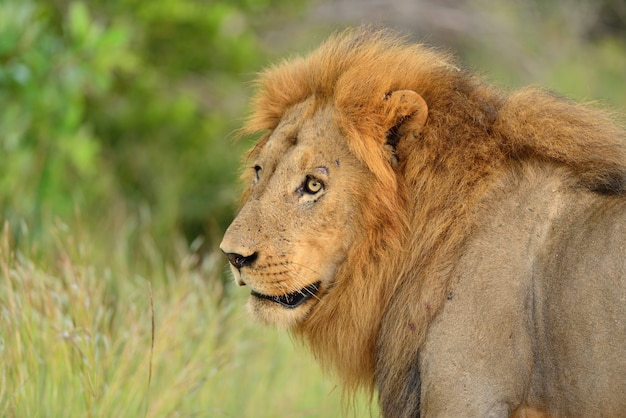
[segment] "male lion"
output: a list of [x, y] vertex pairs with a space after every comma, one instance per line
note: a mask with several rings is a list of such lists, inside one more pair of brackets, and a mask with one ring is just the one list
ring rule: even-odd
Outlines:
[[362, 387], [377, 390], [384, 417], [500, 417], [533, 415], [603, 417], [626, 417], [626, 134], [604, 113], [533, 88], [506, 94], [459, 67], [449, 56], [384, 31], [356, 29], [335, 36], [305, 58], [291, 59], [267, 70], [260, 76], [258, 96], [245, 132], [266, 132], [249, 154], [245, 177], [249, 183], [239, 214], [225, 233], [221, 247], [230, 261], [237, 284], [250, 286], [249, 311], [262, 321], [289, 328], [307, 342], [322, 365], [337, 373], [349, 391]]

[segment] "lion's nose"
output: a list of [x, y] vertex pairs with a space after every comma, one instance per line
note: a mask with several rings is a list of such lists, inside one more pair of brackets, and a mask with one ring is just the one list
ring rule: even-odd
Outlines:
[[226, 256], [231, 264], [240, 271], [244, 267], [252, 265], [258, 257], [258, 253], [255, 252], [248, 256], [235, 253], [225, 253]]

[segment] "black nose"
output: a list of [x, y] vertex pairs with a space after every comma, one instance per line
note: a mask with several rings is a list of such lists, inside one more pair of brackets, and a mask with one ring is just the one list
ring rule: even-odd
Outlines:
[[226, 253], [226, 256], [230, 262], [235, 268], [240, 269], [244, 267], [249, 266], [254, 263], [254, 261], [258, 258], [258, 254], [259, 253], [255, 252], [248, 256], [244, 256], [236, 253]]

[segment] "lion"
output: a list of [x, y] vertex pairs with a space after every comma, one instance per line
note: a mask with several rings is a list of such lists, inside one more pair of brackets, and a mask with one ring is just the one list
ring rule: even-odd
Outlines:
[[507, 93], [460, 66], [452, 55], [412, 41], [391, 31], [357, 27], [334, 35], [309, 55], [285, 60], [259, 75], [258, 92], [243, 134], [263, 133], [246, 157], [243, 178], [246, 184], [239, 212], [225, 233], [220, 247], [228, 258], [236, 283], [250, 287], [249, 311], [262, 322], [284, 328], [305, 341], [324, 370], [336, 374], [348, 394], [363, 388], [377, 395], [383, 417], [626, 416], [626, 135], [615, 117], [602, 110], [568, 100], [534, 87]]

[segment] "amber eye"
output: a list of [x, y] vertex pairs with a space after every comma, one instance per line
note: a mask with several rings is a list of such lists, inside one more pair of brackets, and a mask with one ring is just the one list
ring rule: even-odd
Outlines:
[[304, 191], [309, 194], [315, 194], [321, 191], [323, 187], [323, 183], [315, 178], [309, 177], [305, 182], [304, 187]]

